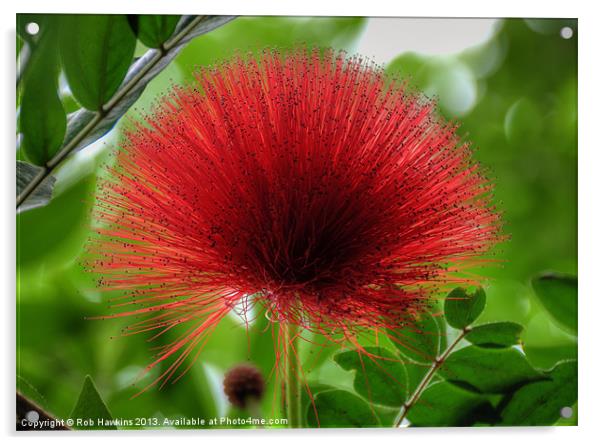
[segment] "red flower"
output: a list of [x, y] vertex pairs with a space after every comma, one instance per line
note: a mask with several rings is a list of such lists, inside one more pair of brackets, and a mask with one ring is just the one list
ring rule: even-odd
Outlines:
[[173, 356], [177, 357], [161, 378], [169, 379], [187, 356], [201, 349], [207, 335], [235, 304], [251, 301], [264, 305], [273, 321], [296, 324], [329, 337], [352, 341], [358, 331], [396, 326], [423, 310], [435, 286], [453, 279], [453, 272], [470, 265], [498, 239], [498, 216], [491, 205], [490, 186], [471, 157], [471, 150], [456, 136], [456, 126], [442, 121], [435, 113], [434, 104], [358, 58], [347, 58], [340, 54], [299, 51], [287, 54], [267, 52], [257, 59], [236, 58], [220, 66], [201, 70], [194, 85], [175, 88], [147, 118], [129, 131], [108, 177], [101, 181], [95, 212], [99, 225], [92, 241], [93, 269], [102, 275], [102, 287], [124, 292], [117, 316], [148, 314], [127, 328], [130, 333], [155, 331], [156, 337], [180, 324], [187, 328], [178, 341], [164, 346], [152, 366]]

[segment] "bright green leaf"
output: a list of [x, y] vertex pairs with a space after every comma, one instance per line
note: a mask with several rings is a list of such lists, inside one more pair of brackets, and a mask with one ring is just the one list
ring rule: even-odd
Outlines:
[[514, 393], [502, 412], [502, 425], [541, 426], [551, 425], [561, 417], [561, 410], [566, 407], [571, 407], [577, 400], [577, 361], [567, 361], [560, 363], [547, 374], [551, 379], [532, 383], [524, 386]]
[[520, 324], [509, 322], [494, 322], [473, 327], [465, 338], [472, 343], [484, 347], [506, 347], [518, 344], [523, 328]]
[[576, 341], [576, 343], [551, 346], [531, 346], [527, 344], [522, 345], [528, 359], [533, 365], [541, 369], [547, 369], [554, 366], [559, 361], [564, 360], [577, 359], [578, 355], [578, 349]]
[[442, 381], [431, 384], [423, 393], [419, 400], [409, 411], [407, 416], [412, 425], [433, 427], [446, 426], [469, 426], [478, 421], [484, 421], [484, 419], [491, 419], [494, 415], [494, 410], [488, 399], [482, 395], [467, 390], [447, 382]]
[[541, 369], [552, 369], [558, 362], [577, 358], [577, 337], [569, 333], [555, 322], [545, 309], [535, 308], [536, 310], [525, 327], [525, 331], [521, 336], [522, 347], [530, 363], [534, 366]]
[[70, 88], [78, 102], [86, 108], [92, 110], [99, 110], [115, 93], [125, 77], [133, 57], [136, 43], [135, 37], [124, 15], [66, 15], [61, 22], [60, 37], [60, 49], [63, 66]]
[[[70, 415], [70, 419], [94, 419], [94, 425], [85, 428], [88, 429], [118, 429], [110, 423], [113, 418], [90, 376], [86, 376], [83, 386], [76, 404]], [[106, 425], [98, 425], [98, 419], [102, 419]]]
[[514, 348], [483, 348], [476, 346], [468, 346], [451, 354], [438, 372], [449, 381], [473, 388], [483, 393], [503, 393], [529, 382], [544, 379], [544, 375], [533, 368], [522, 353]]
[[444, 306], [445, 316], [450, 326], [458, 329], [462, 329], [468, 326], [474, 322], [482, 312], [485, 307], [486, 297], [484, 290], [480, 287], [472, 294], [467, 293], [465, 289], [457, 288], [450, 292], [446, 298]]
[[441, 318], [437, 319], [429, 313], [425, 313], [421, 314], [421, 319], [411, 323], [401, 328], [388, 330], [391, 341], [403, 355], [419, 363], [430, 363], [442, 352], [445, 347], [445, 327], [443, 323], [440, 323]]
[[315, 398], [315, 408], [317, 411], [319, 420], [316, 421], [312, 406], [309, 406], [307, 414], [307, 422], [310, 427], [373, 427], [380, 426], [379, 421], [370, 407], [364, 400], [349, 392], [341, 390], [320, 392]]
[[19, 119], [19, 124], [22, 135], [21, 148], [30, 162], [37, 165], [42, 166], [52, 158], [61, 147], [66, 132], [66, 115], [58, 94], [58, 83], [59, 63], [57, 55], [57, 34], [55, 29], [49, 27], [49, 29], [44, 30], [38, 44], [31, 57], [20, 92], [21, 96], [21, 109]]
[[140, 41], [149, 48], [158, 48], [172, 36], [181, 16], [177, 15], [139, 15], [134, 17], [130, 21], [134, 31]]
[[544, 307], [558, 324], [573, 334], [577, 333], [578, 318], [577, 314], [578, 310], [578, 281], [576, 277], [568, 275], [552, 273], [538, 275], [531, 281], [536, 295]]
[[390, 406], [401, 406], [407, 398], [407, 374], [403, 363], [387, 349], [379, 347], [365, 347], [367, 354], [356, 351], [348, 351], [337, 354], [334, 359], [343, 369], [355, 371], [354, 388], [357, 393], [373, 403]]

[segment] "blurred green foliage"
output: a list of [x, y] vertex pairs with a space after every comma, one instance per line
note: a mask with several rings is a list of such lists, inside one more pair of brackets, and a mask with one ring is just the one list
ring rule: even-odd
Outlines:
[[[534, 295], [529, 279], [544, 269], [577, 274], [577, 23], [570, 20], [501, 20], [488, 42], [454, 55], [434, 56], [403, 52], [385, 67], [395, 76], [410, 77], [410, 84], [439, 98], [441, 112], [458, 123], [495, 184], [496, 201], [504, 214], [504, 232], [511, 236], [495, 254], [496, 265], [475, 271], [483, 276], [489, 302], [479, 322], [514, 321], [526, 327], [522, 340], [528, 358], [535, 367], [550, 368], [559, 360], [576, 357], [576, 339], [558, 327]], [[86, 375], [91, 375], [114, 417], [126, 418], [150, 416], [163, 417], [224, 415], [229, 409], [221, 390], [221, 375], [231, 366], [251, 359], [267, 376], [271, 376], [262, 408], [266, 416], [280, 416], [278, 400], [274, 400], [273, 343], [267, 320], [259, 313], [247, 332], [241, 320], [228, 316], [214, 332], [200, 359], [182, 379], [161, 389], [154, 388], [132, 399], [160, 370], [132, 385], [151, 357], [150, 345], [142, 335], [124, 338], [118, 335], [124, 320], [93, 320], [85, 318], [107, 314], [107, 307], [96, 290], [94, 280], [82, 271], [81, 258], [89, 230], [96, 178], [122, 128], [121, 123], [102, 141], [69, 158], [58, 171], [54, 198], [49, 205], [17, 215], [18, 252], [17, 257], [17, 369], [19, 389], [58, 416], [67, 417], [73, 408]], [[194, 66], [212, 64], [237, 52], [257, 51], [265, 47], [289, 47], [301, 44], [352, 50], [362, 35], [366, 20], [359, 18], [313, 18], [243, 17], [192, 41], [150, 85], [125, 118], [134, 119], [174, 83], [190, 81]], [[302, 347], [310, 384], [335, 383], [336, 389], [352, 389], [353, 378], [329, 359], [335, 349]], [[571, 26], [576, 36], [565, 41], [558, 34], [562, 26]], [[67, 109], [70, 95], [61, 95]], [[334, 393], [324, 392], [323, 403]], [[136, 55], [145, 50], [139, 43]], [[466, 397], [456, 389], [458, 398]]]

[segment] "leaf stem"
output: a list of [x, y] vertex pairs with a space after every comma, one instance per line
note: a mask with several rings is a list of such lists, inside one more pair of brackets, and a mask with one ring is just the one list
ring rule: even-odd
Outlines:
[[406, 402], [402, 406], [395, 420], [394, 427], [399, 428], [404, 420], [407, 416], [409, 411], [416, 403], [436, 373], [458, 344], [466, 335], [471, 329], [470, 327], [464, 327], [461, 331], [457, 338], [451, 343], [441, 355], [434, 360], [428, 371], [418, 385], [414, 392]]
[[145, 77], [169, 51], [179, 45], [181, 41], [201, 23], [207, 16], [197, 16], [193, 20], [166, 43], [161, 50], [150, 49], [149, 52], [156, 52], [143, 67], [124, 85], [115, 94], [101, 109], [95, 113], [93, 117], [84, 128], [79, 131], [57, 154], [44, 165], [40, 171], [27, 185], [17, 197], [16, 204], [17, 210], [23, 203], [52, 172], [78, 145], [83, 139], [89, 135], [108, 113], [112, 110], [139, 84]]
[[289, 428], [302, 428], [301, 392], [301, 382], [299, 378], [299, 362], [297, 357], [298, 351], [297, 347], [299, 334], [299, 327], [293, 324], [287, 324], [284, 328], [284, 341], [286, 368], [285, 383], [285, 400], [288, 423]]

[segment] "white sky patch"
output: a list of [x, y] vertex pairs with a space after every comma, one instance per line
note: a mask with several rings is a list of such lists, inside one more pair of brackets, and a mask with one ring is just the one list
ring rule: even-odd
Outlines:
[[229, 316], [237, 322], [241, 328], [246, 329], [248, 323], [249, 327], [253, 325], [257, 316], [264, 316], [257, 309], [253, 297], [249, 294], [239, 301], [233, 306], [232, 310], [228, 312], [228, 316]]
[[370, 57], [376, 62], [380, 64], [388, 63], [397, 56], [408, 51], [432, 55], [453, 54], [486, 41], [493, 35], [497, 19], [443, 18], [370, 18], [357, 46], [357, 53]]

